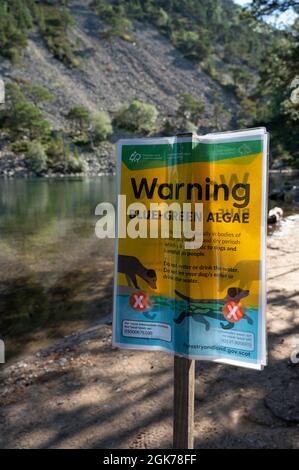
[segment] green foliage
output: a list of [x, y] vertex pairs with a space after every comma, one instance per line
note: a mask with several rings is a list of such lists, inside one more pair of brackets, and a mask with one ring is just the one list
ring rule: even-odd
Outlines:
[[53, 56], [69, 67], [76, 67], [78, 63], [75, 55], [73, 46], [68, 37], [68, 29], [73, 23], [73, 19], [66, 6], [59, 8], [55, 5], [43, 5], [43, 4], [38, 7], [36, 17], [40, 32]]
[[240, 104], [240, 110], [238, 118], [238, 126], [241, 128], [249, 127], [253, 125], [258, 119], [258, 105], [257, 100], [248, 96], [245, 96], [241, 99]]
[[47, 46], [54, 56], [68, 66], [77, 66], [78, 64], [72, 45], [68, 37], [68, 28], [73, 24], [73, 20], [66, 5], [59, 5], [59, 2], [52, 4], [45, 2], [41, 2], [37, 3], [33, 0], [0, 0], [0, 54], [9, 59], [14, 63], [19, 63], [22, 50], [26, 47], [28, 34], [33, 27], [37, 26]]
[[45, 150], [43, 146], [40, 142], [36, 141], [34, 141], [29, 144], [27, 153], [26, 157], [26, 161], [28, 168], [36, 173], [40, 173], [41, 172], [47, 168], [47, 156]]
[[29, 144], [30, 143], [26, 140], [19, 140], [14, 142], [13, 142], [10, 147], [12, 152], [14, 152], [18, 154], [23, 153], [27, 153]]
[[117, 36], [132, 43], [133, 39], [132, 37], [129, 33], [129, 29], [131, 25], [131, 22], [126, 18], [121, 17], [117, 16], [113, 16], [109, 21], [110, 28], [108, 29], [104, 32], [104, 36], [108, 37], [108, 38], [112, 36]]
[[177, 113], [178, 117], [183, 117], [188, 120], [195, 124], [198, 124], [199, 120], [202, 116], [205, 110], [205, 105], [203, 101], [194, 98], [191, 94], [187, 93], [181, 93], [181, 103]]
[[12, 141], [25, 136], [32, 140], [37, 139], [41, 140], [47, 138], [50, 132], [50, 125], [43, 117], [42, 111], [33, 103], [28, 100], [18, 84], [7, 84], [6, 91], [7, 101], [6, 108], [1, 114], [0, 119], [3, 128], [9, 129]]
[[87, 171], [87, 164], [84, 159], [80, 156], [80, 155], [78, 150], [76, 146], [73, 154], [67, 161], [67, 169], [69, 172], [76, 173], [82, 173], [86, 171]]
[[170, 18], [167, 12], [162, 8], [157, 8], [157, 10], [153, 10], [152, 17], [153, 17], [153, 21], [157, 27], [158, 26], [160, 28], [165, 30], [165, 32], [170, 25]]
[[175, 135], [179, 133], [190, 133], [197, 134], [200, 120], [205, 110], [205, 106], [204, 102], [198, 99], [194, 98], [191, 94], [187, 93], [182, 93], [180, 96], [180, 105], [177, 111], [174, 119], [167, 119], [164, 123], [162, 130], [163, 135]]
[[64, 138], [60, 135], [57, 135], [52, 137], [49, 142], [46, 151], [48, 158], [49, 162], [53, 164], [57, 163], [62, 162], [68, 157], [69, 153], [69, 146], [65, 144]]
[[213, 98], [214, 107], [213, 116], [213, 127], [218, 131], [222, 131], [225, 129], [224, 122], [225, 124], [230, 117], [231, 117], [229, 112], [225, 107], [223, 101], [219, 92], [215, 92]]
[[200, 61], [207, 57], [210, 52], [209, 42], [208, 37], [209, 36], [202, 31], [200, 32], [192, 31], [178, 30], [177, 32], [173, 30], [171, 37], [174, 44], [177, 48], [181, 50], [188, 59], [196, 61]]
[[104, 0], [94, 0], [91, 5], [99, 16], [101, 20], [104, 20], [109, 27], [102, 32], [102, 36], [106, 38], [110, 38], [114, 36], [117, 36], [127, 41], [132, 42], [133, 38], [129, 31], [131, 27], [131, 22], [126, 16], [125, 7], [120, 4], [116, 6], [111, 4]]
[[126, 129], [132, 131], [136, 131], [141, 132], [146, 134], [152, 132], [155, 128], [156, 123], [158, 115], [158, 112], [155, 106], [150, 104], [144, 103], [135, 99], [130, 105], [123, 105], [117, 113], [115, 117], [115, 122], [118, 127]]
[[72, 108], [71, 108], [66, 117], [70, 121], [72, 125], [73, 131], [83, 133], [87, 128], [90, 122], [90, 113], [88, 109], [82, 106], [76, 106]]
[[98, 143], [107, 139], [112, 133], [113, 132], [111, 120], [108, 114], [104, 112], [100, 112], [93, 117], [91, 122], [92, 128], [92, 136], [93, 142], [97, 144]]
[[294, 165], [297, 166], [299, 159], [298, 137], [299, 133], [299, 103], [294, 100], [294, 93], [299, 87], [297, 78], [299, 78], [299, 20], [297, 20], [292, 29], [284, 32], [283, 37], [278, 37], [272, 47], [271, 54], [265, 56], [261, 69], [260, 80], [256, 92], [259, 105], [259, 118], [256, 122], [266, 125], [271, 134], [271, 147], [275, 154], [277, 148], [281, 148], [282, 144], [285, 153], [293, 155], [294, 161]]
[[241, 97], [246, 96], [247, 96], [249, 88], [252, 83], [253, 78], [251, 73], [241, 65], [231, 64], [230, 64], [228, 68], [231, 74], [233, 80], [233, 84], [235, 89], [236, 94]]
[[152, 0], [115, 0], [111, 2], [107, 0], [93, 0], [92, 6], [98, 14], [101, 19], [107, 23], [113, 18], [137, 19], [142, 22], [147, 21], [152, 23], [165, 35], [171, 40], [174, 45], [180, 49], [185, 56], [197, 62], [208, 59], [211, 54], [215, 53], [230, 64], [231, 58], [238, 59], [244, 64], [255, 66], [259, 64], [264, 51], [271, 41], [268, 27], [261, 22], [247, 16], [241, 22], [240, 15], [241, 9], [231, 1], [217, 0], [159, 0], [159, 2]]
[[24, 87], [24, 91], [26, 94], [36, 106], [45, 102], [51, 102], [55, 100], [55, 96], [46, 88], [42, 86], [36, 85], [26, 84]]
[[10, 1], [0, 0], [0, 54], [15, 63], [19, 62], [21, 50], [27, 45], [27, 33], [32, 27], [33, 21], [30, 9], [25, 1], [21, 0], [8, 0]]
[[163, 136], [172, 136], [176, 134], [177, 132], [177, 127], [173, 121], [169, 119], [166, 119], [164, 122], [161, 132]]
[[62, 134], [53, 135], [49, 142], [48, 146], [46, 150], [48, 161], [48, 166], [55, 171], [59, 170], [60, 171], [75, 173], [81, 173], [87, 171], [88, 167], [84, 159], [81, 157], [77, 146], [70, 145], [67, 137]]

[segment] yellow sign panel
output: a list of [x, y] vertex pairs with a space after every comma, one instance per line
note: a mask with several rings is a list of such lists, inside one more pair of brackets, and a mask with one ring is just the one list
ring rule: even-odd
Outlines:
[[118, 240], [115, 267], [115, 282], [113, 343], [121, 347], [144, 349], [159, 349], [196, 359], [204, 359], [261, 369], [266, 362], [265, 293], [265, 254], [267, 161], [268, 139], [264, 128], [239, 132], [215, 134], [198, 137], [124, 140], [118, 143], [119, 205]]

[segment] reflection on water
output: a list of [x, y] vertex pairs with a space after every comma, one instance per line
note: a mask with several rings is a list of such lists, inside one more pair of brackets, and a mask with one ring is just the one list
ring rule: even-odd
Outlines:
[[94, 234], [96, 218], [93, 211], [99, 202], [106, 201], [115, 202], [115, 177], [104, 176], [95, 178], [62, 179], [0, 180], [0, 337], [5, 339], [8, 356], [28, 350], [34, 350], [52, 338], [66, 334], [79, 327], [83, 327], [111, 311], [113, 250], [114, 244], [113, 240], [98, 240]]
[[[98, 240], [94, 234], [96, 218], [93, 211], [99, 202], [105, 201], [116, 202], [115, 177], [104, 176], [95, 178], [59, 179], [0, 180], [0, 337], [5, 339], [8, 356], [31, 350], [36, 350], [52, 338], [67, 334], [79, 328], [85, 327], [111, 312], [114, 240]], [[270, 190], [287, 182], [296, 184], [296, 180], [286, 176], [277, 175], [270, 180]], [[291, 210], [293, 206], [282, 204], [287, 213]], [[273, 201], [271, 205], [282, 205]]]

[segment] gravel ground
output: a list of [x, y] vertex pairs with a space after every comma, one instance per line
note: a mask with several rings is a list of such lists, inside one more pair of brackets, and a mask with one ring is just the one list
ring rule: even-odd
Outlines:
[[[0, 448], [170, 448], [172, 436], [172, 357], [160, 352], [126, 351], [111, 348], [111, 315], [107, 312], [94, 327], [82, 332], [78, 332], [51, 346], [1, 367], [0, 413]], [[262, 373], [235, 367], [201, 362], [197, 362], [196, 382], [195, 431], [195, 447], [202, 448], [299, 448], [299, 365], [291, 365], [289, 360], [291, 353], [299, 346], [299, 301], [298, 282], [299, 254], [298, 250], [299, 218], [295, 216], [283, 222], [281, 230], [268, 238], [268, 302], [269, 364]]]

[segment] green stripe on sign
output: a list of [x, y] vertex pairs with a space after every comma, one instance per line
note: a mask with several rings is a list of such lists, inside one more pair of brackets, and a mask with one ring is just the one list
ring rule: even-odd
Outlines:
[[256, 154], [261, 152], [263, 143], [262, 140], [254, 140], [250, 141], [244, 141], [220, 143], [182, 142], [172, 144], [162, 144], [122, 145], [122, 160], [130, 170], [146, 169], [157, 168], [195, 162], [214, 162]]

